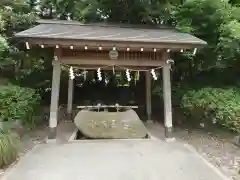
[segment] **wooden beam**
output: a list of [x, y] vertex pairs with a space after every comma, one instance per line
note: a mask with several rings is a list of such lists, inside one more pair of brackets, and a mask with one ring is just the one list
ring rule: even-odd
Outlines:
[[[164, 116], [165, 134], [166, 140], [170, 140], [174, 139], [172, 135], [172, 111], [171, 94], [171, 80], [170, 73], [171, 65], [166, 63], [163, 67], [162, 69], [163, 77], [163, 88], [164, 106]], [[169, 53], [165, 52], [167, 53], [164, 53], [162, 59], [166, 62], [169, 57]]]
[[145, 80], [146, 84], [146, 104], [147, 120], [150, 121], [151, 119], [152, 112], [151, 101], [151, 76], [150, 71], [146, 71], [145, 73], [145, 77], [146, 81]]
[[[72, 49], [67, 48], [63, 49], [62, 50], [61, 58], [64, 59], [65, 57], [68, 58], [78, 59], [81, 60], [81, 59], [88, 60], [111, 60], [110, 56], [109, 55], [109, 50], [105, 49], [99, 51], [95, 49], [96, 50], [88, 50]], [[143, 51], [145, 52], [133, 51], [133, 50], [128, 52], [124, 51], [119, 51], [118, 49], [118, 55], [116, 59], [119, 61], [122, 60], [122, 61], [131, 60], [145, 60], [143, 61], [150, 60], [161, 60], [161, 57], [162, 51], [154, 52], [153, 51], [151, 52]]]
[[[98, 66], [96, 65], [73, 65], [71, 66], [75, 69], [88, 70], [97, 70], [99, 68], [99, 64]], [[131, 70], [140, 71], [147, 71], [152, 69], [152, 67], [148, 67], [136, 66], [124, 66], [124, 68], [127, 68]], [[113, 71], [113, 67], [111, 66], [103, 68], [102, 69], [102, 70], [107, 71]], [[114, 69], [116, 71], [121, 71], [125, 70], [125, 69], [115, 66]], [[160, 72], [160, 69], [159, 70]]]
[[56, 130], [58, 119], [58, 106], [59, 96], [60, 82], [61, 66], [59, 61], [57, 61], [53, 60], [53, 68], [52, 83], [51, 100], [50, 110], [49, 129], [48, 141], [52, 141], [50, 140], [56, 141]]
[[181, 43], [175, 42], [145, 42], [117, 41], [89, 40], [77, 40], [63, 39], [35, 38], [23, 38], [24, 41], [28, 41], [30, 44], [41, 44], [48, 45], [52, 47], [55, 47], [58, 43], [58, 45], [68, 47], [72, 45], [74, 46], [81, 47], [84, 49], [84, 46], [87, 45], [88, 47], [92, 47], [97, 48], [101, 45], [104, 48], [108, 48], [113, 49], [111, 48], [115, 46], [119, 49], [125, 49], [129, 47], [132, 50], [136, 50], [140, 51], [140, 48], [143, 48], [148, 51], [153, 51], [153, 48], [156, 48], [157, 50], [162, 49], [191, 49], [197, 47], [202, 47], [206, 45], [207, 44], [196, 44], [196, 42]]
[[69, 77], [68, 84], [68, 96], [67, 111], [67, 115], [69, 120], [72, 120], [72, 113], [73, 99], [73, 93], [74, 85], [73, 87], [74, 83], [74, 80]]
[[143, 67], [147, 67], [145, 66], [152, 67], [158, 67], [163, 66], [164, 62], [160, 60], [123, 60], [99, 60], [91, 59], [93, 60], [85, 59], [78, 59], [69, 57], [65, 57], [61, 59], [60, 58], [61, 63], [71, 65], [78, 65], [89, 66], [93, 65], [100, 66], [129, 66], [136, 67], [134, 66]]
[[114, 105], [98, 105], [100, 106], [97, 105], [95, 106], [77, 106], [78, 109], [91, 108], [129, 108], [136, 109], [139, 107], [137, 106], [128, 106]]

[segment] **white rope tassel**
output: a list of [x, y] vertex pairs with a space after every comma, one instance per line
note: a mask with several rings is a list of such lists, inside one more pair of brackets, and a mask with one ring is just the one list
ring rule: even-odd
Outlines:
[[54, 60], [57, 61], [58, 60], [58, 56], [54, 56]]
[[105, 78], [105, 84], [106, 86], [109, 82], [109, 79], [107, 78]]
[[112, 69], [114, 76], [115, 74], [115, 67], [113, 65]]
[[140, 78], [140, 73], [141, 72], [137, 71], [137, 80], [141, 79]]
[[193, 55], [196, 55], [197, 52], [197, 48], [194, 48]]
[[128, 83], [130, 81], [131, 81], [130, 73], [129, 69], [126, 70], [126, 75]]
[[152, 69], [151, 72], [153, 79], [155, 80], [159, 79], [157, 77], [154, 69]]
[[28, 42], [24, 43], [26, 44], [26, 49], [28, 49], [29, 51], [30, 47]]
[[71, 66], [69, 70], [69, 75], [72, 80], [75, 78], [72, 66]]
[[98, 80], [101, 81], [102, 81], [101, 70], [99, 67], [97, 71]]
[[86, 81], [87, 75], [87, 71], [84, 69], [83, 73], [84, 77], [84, 81]]

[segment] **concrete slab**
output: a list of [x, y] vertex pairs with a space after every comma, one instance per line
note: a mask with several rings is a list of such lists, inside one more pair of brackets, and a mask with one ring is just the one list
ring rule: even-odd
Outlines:
[[17, 180], [21, 179], [28, 180], [105, 180], [222, 180], [223, 177], [206, 164], [206, 163], [199, 155], [189, 148], [181, 143], [176, 142], [172, 143], [167, 143], [160, 140], [85, 140], [87, 141], [74, 142], [63, 144], [44, 144], [34, 149], [21, 159], [17, 165], [5, 174], [3, 180]]

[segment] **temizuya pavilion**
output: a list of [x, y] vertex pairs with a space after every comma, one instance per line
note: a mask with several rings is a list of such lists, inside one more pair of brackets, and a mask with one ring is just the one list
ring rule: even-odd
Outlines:
[[[58, 122], [58, 107], [61, 65], [67, 65], [70, 67], [77, 67], [83, 69], [109, 70], [115, 68], [121, 70], [127, 70], [146, 71], [146, 109], [149, 121], [151, 118], [151, 76], [154, 75], [154, 69], [162, 69], [163, 79], [164, 107], [164, 116], [165, 134], [166, 138], [172, 138], [172, 115], [171, 92], [171, 85], [170, 72], [172, 60], [170, 60], [170, 52], [175, 51], [182, 52], [186, 50], [191, 50], [194, 54], [198, 48], [206, 44], [206, 42], [189, 34], [179, 32], [174, 29], [165, 27], [155, 28], [142, 28], [135, 26], [91, 24], [82, 24], [78, 22], [69, 21], [41, 20], [37, 26], [16, 34], [16, 37], [21, 38], [25, 41], [27, 50], [36, 45], [42, 48], [47, 47], [52, 47], [54, 51], [53, 63], [52, 87], [49, 126], [50, 128], [48, 138], [53, 140], [56, 139], [56, 129]], [[73, 78], [69, 78], [68, 97], [68, 104], [67, 109], [69, 115], [72, 111], [73, 87]]]

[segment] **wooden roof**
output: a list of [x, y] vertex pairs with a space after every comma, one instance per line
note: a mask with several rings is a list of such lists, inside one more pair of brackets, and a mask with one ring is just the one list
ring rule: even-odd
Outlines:
[[199, 46], [206, 45], [206, 42], [198, 38], [187, 33], [182, 33], [174, 29], [166, 27], [154, 28], [146, 28], [135, 26], [114, 25], [92, 24], [82, 24], [78, 22], [72, 21], [65, 21], [45, 20], [40, 22], [40, 24], [34, 27], [18, 33], [17, 32], [16, 37], [29, 39], [37, 41], [34, 43], [44, 43], [46, 44], [57, 43], [61, 46], [61, 40], [66, 45], [70, 44], [74, 45], [80, 42], [86, 43], [87, 42], [98, 42], [102, 44], [105, 42], [116, 44], [118, 43], [127, 44], [130, 46], [137, 43], [144, 47], [144, 44], [151, 45], [155, 48], [154, 45], [166, 45], [166, 49], [174, 45], [178, 48], [193, 48]]

